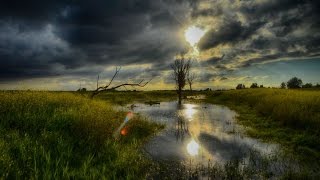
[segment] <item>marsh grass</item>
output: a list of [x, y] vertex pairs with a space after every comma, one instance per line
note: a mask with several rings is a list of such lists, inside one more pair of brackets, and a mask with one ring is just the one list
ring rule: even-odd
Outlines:
[[144, 156], [140, 151], [140, 146], [153, 134], [163, 127], [163, 126], [144, 120], [138, 116], [129, 121], [127, 127], [129, 132], [127, 136], [123, 137], [116, 141], [112, 138], [112, 134], [117, 127], [123, 122], [126, 112], [122, 112], [113, 110], [112, 105], [100, 100], [92, 100], [79, 95], [75, 95], [71, 93], [57, 92], [31, 92], [13, 91], [11, 92], [0, 92], [0, 177], [7, 179], [25, 178], [28, 179], [63, 179], [71, 178], [92, 179], [135, 179], [144, 178], [152, 162]]
[[277, 142], [285, 146], [289, 152], [299, 155], [297, 157], [306, 162], [319, 164], [320, 158], [320, 90], [297, 90], [275, 89], [260, 88], [258, 89], [252, 89], [236, 90], [213, 92], [208, 93], [206, 101], [211, 103], [224, 104], [235, 110], [239, 113], [238, 121], [247, 128], [247, 135], [267, 141]]
[[[306, 169], [313, 169], [319, 167], [320, 155], [320, 93], [319, 89], [296, 90], [278, 89], [261, 88], [257, 89], [252, 89], [206, 92], [193, 92], [192, 95], [202, 94], [206, 94], [207, 100], [192, 100], [193, 103], [206, 101], [206, 102], [226, 105], [235, 110], [239, 113], [238, 121], [244, 126], [248, 135], [252, 137], [260, 139], [264, 141], [280, 143], [284, 147], [286, 156], [290, 156], [294, 154], [294, 159], [299, 159]], [[150, 92], [110, 92], [102, 94], [100, 98], [119, 104], [129, 102], [140, 101], [144, 102], [148, 100], [153, 101], [161, 101], [176, 100], [177, 96], [175, 91], [154, 91]], [[190, 95], [190, 92], [185, 92], [184, 95]], [[289, 175], [294, 173], [287, 173]]]
[[306, 167], [297, 163], [298, 162], [291, 157], [290, 159], [287, 155], [283, 156], [278, 154], [282, 152], [266, 155], [262, 155], [258, 152], [253, 150], [248, 153], [248, 157], [244, 158], [234, 158], [224, 163], [220, 162], [211, 162], [209, 159], [207, 164], [194, 163], [192, 160], [180, 162], [167, 160], [165, 161], [159, 161], [156, 168], [148, 174], [148, 179], [233, 179], [237, 180], [252, 179], [318, 179], [320, 175], [319, 171], [313, 171]]
[[211, 98], [216, 97], [221, 101], [227, 101], [232, 102], [238, 104], [245, 104], [251, 107], [257, 111], [261, 115], [269, 117], [285, 126], [288, 126], [299, 129], [320, 129], [320, 90], [297, 90], [275, 89], [269, 89], [263, 88], [261, 89], [254, 89], [234, 90], [215, 93], [211, 94]]
[[109, 92], [105, 92], [101, 93], [95, 97], [95, 98], [107, 101], [115, 104], [122, 105], [126, 105], [137, 101], [142, 103], [147, 102], [153, 102], [170, 101], [177, 100], [177, 95], [176, 91], [111, 91]]
[[[164, 127], [161, 125], [152, 123], [137, 115], [127, 125], [128, 135], [116, 140], [111, 136], [123, 121], [126, 112], [116, 111], [112, 108], [115, 104], [123, 105], [137, 101], [143, 102], [176, 100], [177, 96], [175, 91], [133, 92], [109, 92], [100, 94], [93, 100], [88, 98], [88, 93], [49, 92], [23, 91], [4, 91], [0, 93], [0, 178], [11, 179], [23, 178], [30, 179], [141, 179], [149, 178], [168, 179], [196, 179], [200, 177], [206, 177], [214, 179], [266, 179], [274, 177], [280, 177], [287, 179], [319, 177], [319, 171], [312, 172], [318, 163], [320, 146], [319, 137], [319, 91], [311, 90], [307, 91], [268, 89], [245, 89], [247, 90], [208, 92], [206, 101], [211, 103], [224, 104], [234, 109], [240, 114], [238, 118], [239, 122], [247, 127], [247, 133], [251, 136], [265, 140], [278, 142], [286, 146], [290, 152], [297, 153], [305, 163], [297, 169], [291, 164], [297, 164], [297, 161], [287, 163], [287, 159], [261, 158], [251, 157], [245, 166], [243, 165], [244, 159], [235, 159], [223, 165], [209, 163], [205, 166], [201, 165], [190, 166], [176, 162], [154, 162], [141, 152], [141, 147], [151, 135]], [[282, 169], [271, 170], [278, 167], [282, 167]], [[280, 172], [281, 176], [277, 176], [276, 172]], [[285, 156], [292, 156], [285, 152]]]

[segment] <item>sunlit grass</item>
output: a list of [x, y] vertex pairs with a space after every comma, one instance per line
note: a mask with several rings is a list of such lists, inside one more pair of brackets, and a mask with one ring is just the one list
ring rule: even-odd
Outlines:
[[[227, 101], [231, 101], [237, 104], [246, 104], [253, 108], [259, 113], [264, 116], [269, 116], [273, 119], [285, 125], [291, 126], [300, 129], [306, 128], [313, 129], [320, 129], [320, 90], [296, 90], [274, 89], [246, 89], [244, 90], [238, 90], [226, 91], [222, 93], [219, 97], [219, 99]], [[213, 92], [213, 96], [217, 95]]]
[[[87, 93], [79, 94], [62, 92], [4, 91], [0, 94], [0, 178], [13, 179], [17, 178], [38, 179], [67, 179], [72, 178], [79, 179], [143, 179], [147, 177], [181, 177], [189, 178], [198, 176], [202, 171], [191, 171], [186, 167], [175, 167], [169, 166], [170, 169], [176, 168], [180, 173], [166, 174], [169, 170], [155, 164], [141, 153], [141, 146], [151, 135], [163, 127], [145, 120], [139, 116], [135, 116], [127, 125], [128, 135], [117, 140], [111, 136], [123, 121], [126, 112], [116, 111], [112, 108], [117, 104], [123, 105], [137, 101], [143, 102], [177, 100], [176, 91], [136, 92], [108, 92], [100, 94], [93, 100], [87, 97]], [[207, 102], [225, 104], [234, 109], [240, 114], [238, 118], [239, 122], [247, 127], [247, 133], [251, 136], [265, 140], [279, 142], [306, 159], [319, 159], [320, 143], [319, 127], [320, 91], [312, 90], [305, 91], [299, 90], [264, 89], [248, 89], [217, 92], [209, 92]], [[209, 177], [216, 178], [236, 177], [240, 178], [251, 177], [269, 177], [264, 171], [259, 172], [243, 171], [236, 162], [232, 161], [224, 167], [214, 166], [207, 169]], [[287, 175], [289, 177], [296, 177], [295, 173]]]
[[288, 150], [295, 154], [300, 156], [301, 159], [308, 161], [315, 158], [320, 160], [320, 90], [298, 90], [276, 89], [258, 88], [260, 89], [252, 89], [236, 90], [213, 92], [208, 94], [207, 102], [227, 105], [238, 112], [240, 116], [238, 118], [239, 122], [247, 127], [247, 134], [253, 137], [262, 139], [268, 141], [278, 142], [288, 148]]
[[125, 105], [131, 103], [133, 103], [137, 101], [142, 102], [151, 102], [170, 101], [177, 100], [177, 95], [176, 91], [114, 91], [110, 92], [104, 92], [100, 94], [95, 97], [96, 99], [100, 99], [113, 103], [121, 105]]
[[92, 100], [72, 93], [30, 92], [14, 91], [16, 92], [0, 92], [0, 176], [4, 178], [51, 179], [71, 178], [94, 179], [99, 179], [103, 178], [112, 179], [126, 178], [130, 179], [141, 178], [145, 177], [147, 170], [151, 163], [140, 151], [141, 144], [151, 135], [159, 130], [162, 126], [143, 120], [138, 116], [132, 119], [127, 126], [128, 130], [128, 135], [117, 140], [113, 139], [112, 135], [115, 129], [122, 123], [125, 116], [125, 112], [115, 111], [110, 104], [100, 100]]

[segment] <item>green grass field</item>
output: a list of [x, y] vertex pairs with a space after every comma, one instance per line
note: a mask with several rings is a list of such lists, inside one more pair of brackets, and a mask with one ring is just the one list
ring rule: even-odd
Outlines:
[[172, 101], [177, 99], [177, 95], [176, 91], [113, 91], [111, 92], [104, 92], [93, 98], [98, 99], [99, 99], [107, 101], [114, 104], [125, 105], [131, 103], [135, 101], [144, 102], [148, 102], [152, 101], [156, 102], [165, 101]]
[[[152, 173], [156, 175], [160, 172], [160, 177], [171, 177], [171, 175], [178, 175], [185, 178], [189, 178], [201, 171], [185, 172], [183, 167], [177, 167], [173, 174], [167, 174], [166, 165], [159, 167], [141, 152], [141, 147], [152, 135], [164, 127], [149, 121], [137, 115], [127, 124], [128, 135], [116, 140], [112, 137], [113, 133], [123, 121], [127, 112], [116, 111], [113, 107], [115, 104], [122, 105], [138, 101], [142, 102], [157, 101], [168, 101], [177, 99], [176, 91], [128, 92], [111, 92], [101, 93], [93, 99], [89, 99], [89, 92], [82, 93], [68, 92], [16, 91], [1, 91], [0, 99], [0, 178], [11, 179], [23, 178], [30, 179], [67, 179], [71, 178], [92, 179], [143, 179]], [[216, 104], [223, 104], [235, 110], [239, 113], [238, 121], [246, 127], [248, 135], [267, 141], [276, 142], [284, 145], [288, 152], [297, 154], [301, 160], [308, 161], [308, 165], [316, 164], [320, 158], [320, 90], [293, 90], [260, 88], [262, 89], [252, 89], [206, 92], [185, 92], [185, 95], [207, 94], [207, 99], [194, 101], [199, 102], [203, 101]], [[265, 172], [242, 171], [239, 164], [235, 163], [235, 166], [218, 167], [214, 166], [209, 169], [213, 177], [234, 177], [245, 179], [249, 177], [259, 177], [254, 173], [263, 174]], [[308, 166], [303, 173], [284, 174], [284, 177], [303, 177], [310, 175]], [[268, 177], [268, 173], [261, 176]]]
[[0, 92], [0, 178], [13, 179], [63, 179], [71, 178], [92, 179], [117, 179], [125, 178], [129, 179], [144, 178], [152, 162], [145, 157], [139, 150], [144, 141], [153, 134], [163, 127], [145, 120], [138, 116], [129, 121], [128, 126], [128, 135], [117, 140], [112, 137], [113, 133], [123, 121], [126, 113], [113, 110], [107, 102], [99, 100], [93, 100], [77, 95], [71, 93], [57, 92], [28, 92], [16, 91], [14, 92]]
[[259, 88], [257, 89], [250, 89], [221, 91], [209, 92], [206, 101], [210, 103], [223, 104], [233, 109], [239, 113], [238, 121], [242, 124], [247, 127], [247, 134], [253, 137], [268, 141], [280, 143], [293, 153], [298, 154], [301, 159], [307, 161], [316, 159], [320, 161], [320, 91], [316, 89], [312, 90], [297, 90], [279, 89]]

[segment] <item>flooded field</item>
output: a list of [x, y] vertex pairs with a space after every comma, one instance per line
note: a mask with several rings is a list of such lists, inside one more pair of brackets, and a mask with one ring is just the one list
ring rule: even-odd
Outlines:
[[161, 102], [160, 104], [150, 105], [138, 103], [131, 106], [133, 111], [149, 118], [150, 120], [165, 124], [167, 128], [152, 139], [145, 145], [144, 149], [154, 160], [189, 162], [196, 164], [208, 164], [209, 161], [213, 163], [219, 163], [223, 164], [234, 159], [240, 159], [244, 160], [248, 159], [251, 152], [257, 152], [263, 155], [269, 155], [273, 153], [278, 149], [277, 145], [263, 143], [255, 139], [244, 136], [243, 127], [237, 124], [235, 120], [237, 113], [224, 106], [208, 104], [198, 104], [188, 103], [180, 105], [174, 101], [172, 102]]

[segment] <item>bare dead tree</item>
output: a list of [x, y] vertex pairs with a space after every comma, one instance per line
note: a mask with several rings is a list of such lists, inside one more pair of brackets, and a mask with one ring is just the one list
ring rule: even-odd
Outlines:
[[137, 83], [125, 83], [111, 87], [110, 87], [113, 81], [118, 74], [121, 69], [121, 67], [116, 67], [116, 70], [113, 76], [109, 82], [109, 83], [104, 86], [97, 87], [97, 89], [92, 92], [91, 97], [92, 98], [96, 95], [97, 95], [102, 92], [107, 91], [111, 91], [117, 89], [121, 87], [130, 86], [134, 87], [135, 86], [139, 87], [143, 87], [147, 85], [152, 79], [151, 79], [148, 81], [146, 83], [144, 79]]
[[186, 84], [187, 74], [189, 73], [191, 66], [191, 60], [187, 60], [183, 57], [180, 59], [176, 59], [172, 65], [171, 66], [171, 67], [173, 70], [174, 71], [173, 74], [176, 84], [176, 88], [179, 98], [179, 104], [181, 104], [182, 96], [182, 91]]
[[187, 81], [189, 85], [190, 91], [192, 91], [192, 85], [195, 78], [195, 73], [191, 73], [190, 70], [187, 75]]

